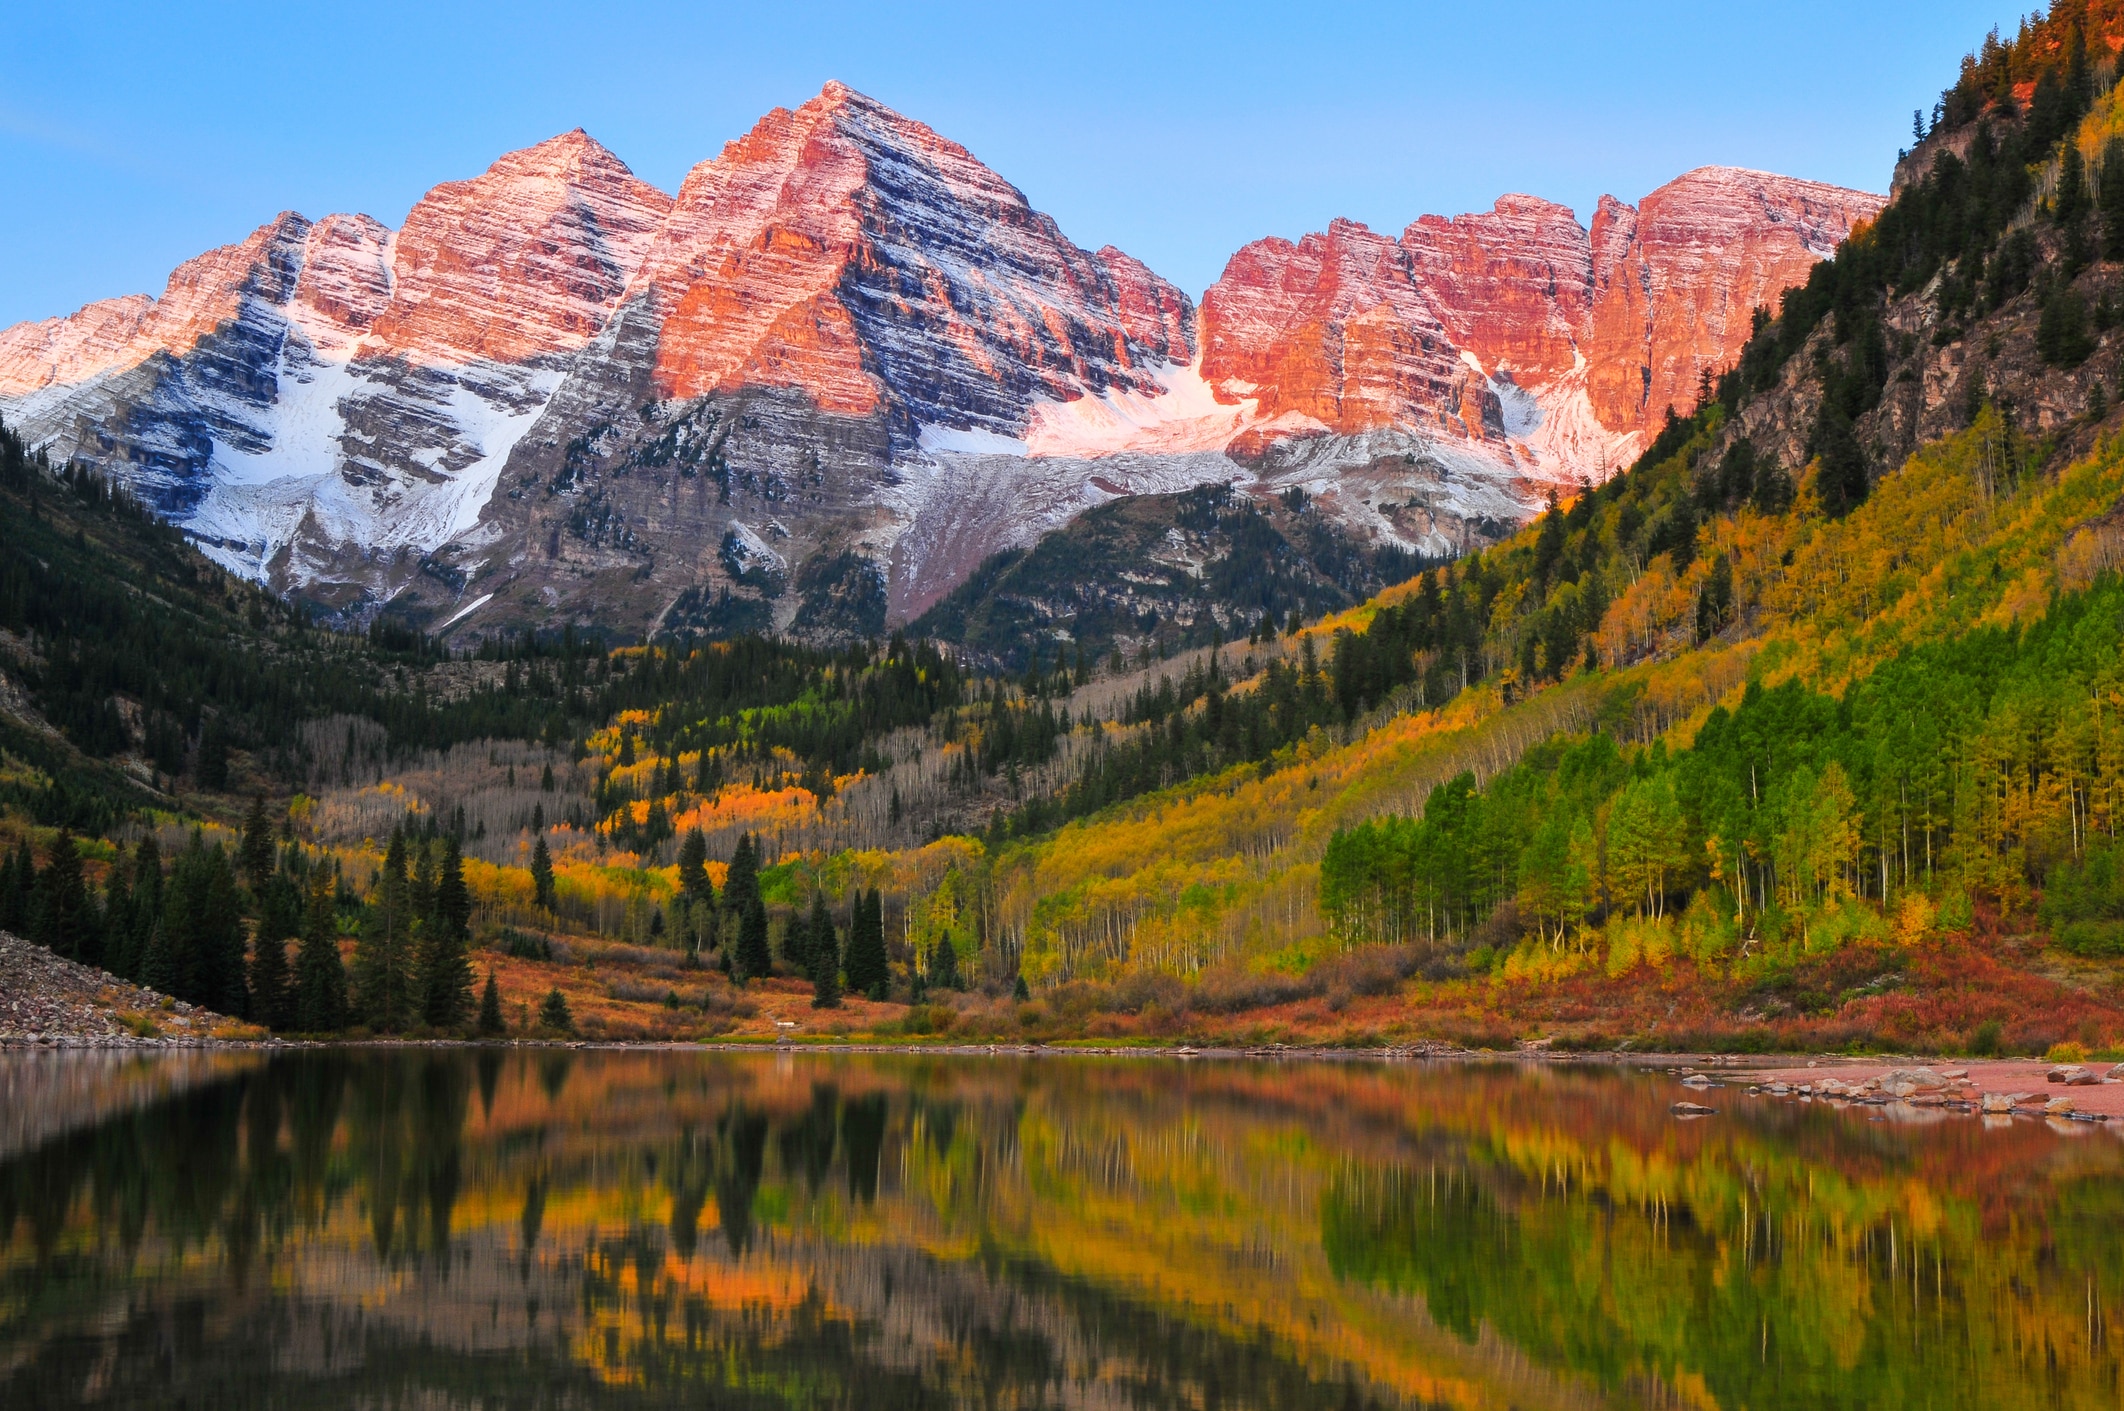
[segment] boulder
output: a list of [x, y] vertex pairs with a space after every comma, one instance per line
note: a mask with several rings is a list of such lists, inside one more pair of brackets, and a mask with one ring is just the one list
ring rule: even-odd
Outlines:
[[1671, 1114], [1682, 1117], [1695, 1117], [1715, 1115], [1716, 1109], [1684, 1100], [1673, 1103], [1670, 1108]]

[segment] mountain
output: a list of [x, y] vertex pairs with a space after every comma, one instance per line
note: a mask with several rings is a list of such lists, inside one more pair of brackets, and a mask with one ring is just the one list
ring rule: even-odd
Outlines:
[[1690, 173], [1632, 207], [1604, 199], [1589, 231], [1561, 206], [1512, 195], [1486, 214], [1417, 221], [1397, 240], [1344, 221], [1299, 241], [1261, 240], [1238, 253], [1201, 305], [1118, 249], [1084, 250], [964, 148], [836, 82], [796, 110], [776, 110], [665, 196], [579, 130], [504, 157], [480, 177], [435, 188], [394, 232], [365, 216], [281, 217], [178, 268], [159, 300], [136, 295], [0, 332], [0, 413], [46, 453], [103, 470], [166, 515], [225, 566], [359, 622], [379, 611], [461, 634], [576, 621], [622, 635], [767, 629], [843, 638], [913, 619], [987, 560], [1117, 498], [1234, 483], [1267, 497], [1297, 486], [1361, 549], [1441, 554], [1496, 540], [1536, 509], [1547, 487], [1605, 476], [1746, 339], [1752, 318], [1880, 206], [1880, 197], [1725, 168]]

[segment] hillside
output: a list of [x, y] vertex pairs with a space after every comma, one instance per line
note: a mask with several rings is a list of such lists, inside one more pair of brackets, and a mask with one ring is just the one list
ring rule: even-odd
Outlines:
[[[160, 913], [207, 977], [179, 996], [286, 1027], [305, 1022], [273, 998], [277, 936], [352, 967], [338, 1024], [447, 1030], [470, 1022], [474, 969], [506, 983], [505, 1028], [643, 1035], [801, 1030], [1042, 1038], [1137, 1034], [1257, 1042], [1286, 1038], [2041, 1051], [2124, 1044], [2118, 711], [2124, 708], [2124, 444], [2102, 380], [2120, 377], [2102, 293], [2124, 268], [2124, 186], [2106, 163], [2118, 21], [2069, 10], [1973, 57], [1886, 207], [1763, 318], [1688, 415], [1669, 415], [1628, 472], [1568, 496], [1493, 547], [1443, 562], [1353, 547], [1312, 494], [1224, 484], [1115, 500], [982, 567], [903, 636], [828, 651], [673, 619], [659, 644], [617, 647], [576, 635], [494, 635], [469, 652], [393, 626], [340, 637], [218, 572], [94, 474], [50, 471], [8, 439], [10, 696], [19, 847], [0, 880], [0, 915], [138, 977], [143, 890], [210, 899]], [[875, 632], [879, 584], [851, 554], [788, 581]], [[779, 582], [776, 552], [742, 538], [720, 548], [749, 592]], [[66, 869], [60, 821], [105, 834]], [[711, 618], [759, 598], [693, 598]], [[533, 1018], [540, 987], [566, 1002]]]

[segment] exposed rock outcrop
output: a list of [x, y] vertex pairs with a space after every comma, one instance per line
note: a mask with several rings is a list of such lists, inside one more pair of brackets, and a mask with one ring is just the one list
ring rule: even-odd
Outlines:
[[1356, 536], [1436, 554], [1494, 538], [1535, 508], [1546, 485], [1611, 471], [1747, 337], [1752, 310], [1798, 279], [1880, 201], [1862, 193], [1716, 167], [1688, 174], [1632, 207], [1604, 199], [1589, 231], [1563, 206], [1514, 195], [1482, 214], [1417, 220], [1398, 239], [1343, 220], [1298, 241], [1260, 240], [1237, 253], [1202, 305], [1118, 249], [1084, 250], [964, 148], [836, 82], [796, 110], [775, 110], [665, 197], [580, 130], [505, 156], [480, 176], [435, 187], [395, 232], [366, 217], [287, 215], [176, 270], [159, 300], [136, 295], [0, 332], [0, 412], [56, 456], [86, 459], [123, 478], [227, 565], [359, 618], [388, 600], [413, 620], [462, 632], [575, 619], [623, 633], [786, 627], [843, 635], [916, 615], [981, 561], [1117, 496], [1238, 480], [1265, 494], [1302, 486]]

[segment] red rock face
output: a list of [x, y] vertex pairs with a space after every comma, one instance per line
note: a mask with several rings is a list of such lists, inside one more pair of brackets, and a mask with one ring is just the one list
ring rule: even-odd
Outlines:
[[1414, 277], [1411, 254], [1396, 242], [1355, 222], [1336, 220], [1325, 234], [1309, 234], [1296, 244], [1273, 237], [1242, 248], [1203, 299], [1201, 322], [1202, 374], [1225, 400], [1255, 398], [1263, 419], [1341, 431], [1387, 425], [1420, 425], [1433, 430], [1446, 418], [1460, 435], [1481, 436], [1483, 417], [1478, 405], [1471, 419], [1462, 415], [1467, 378], [1429, 294]]
[[[1656, 427], [1670, 404], [1684, 412], [1695, 404], [1700, 375], [1731, 365], [1750, 333], [1753, 308], [1769, 306], [1884, 203], [1880, 196], [1758, 173], [1706, 167], [1661, 187], [1637, 209], [1604, 196], [1588, 232], [1566, 208], [1528, 196], [1505, 196], [1487, 214], [1417, 220], [1396, 243], [1346, 221], [1298, 242], [1262, 240], [1240, 251], [1202, 301], [1203, 373], [1226, 399], [1256, 398], [1263, 418], [1294, 414], [1338, 433], [1397, 426], [1496, 441], [1499, 433], [1477, 409], [1485, 392], [1462, 354], [1550, 404], [1585, 393], [1600, 432], [1620, 440]], [[1593, 450], [1583, 439], [1554, 454], [1581, 459]], [[1553, 463], [1558, 473], [1591, 466]]]
[[182, 358], [206, 335], [237, 319], [248, 296], [284, 301], [300, 267], [302, 244], [310, 224], [290, 211], [259, 228], [243, 241], [211, 250], [175, 268], [159, 301], [139, 295], [93, 303], [71, 316], [15, 325], [0, 332], [0, 395], [20, 395], [53, 385], [83, 381], [112, 369], [137, 365], [159, 352]]
[[396, 239], [389, 304], [374, 317], [370, 351], [448, 363], [478, 359], [519, 362], [580, 347], [603, 328], [671, 206], [668, 196], [636, 178], [617, 158], [579, 129], [502, 158], [476, 179], [439, 185], [414, 206]]
[[637, 281], [661, 319], [653, 377], [661, 395], [680, 399], [747, 386], [798, 387], [824, 410], [866, 415], [889, 403], [916, 421], [1019, 434], [1032, 401], [1150, 387], [1141, 365], [1186, 355], [1193, 317], [1186, 295], [1118, 252], [1096, 257], [1076, 247], [1017, 190], [958, 145], [839, 84], [795, 110], [777, 110], [688, 176]]
[[1411, 257], [1413, 278], [1433, 295], [1455, 346], [1474, 352], [1486, 368], [1509, 367], [1523, 386], [1541, 385], [1569, 371], [1585, 328], [1592, 263], [1586, 234], [1569, 208], [1528, 196], [1506, 195], [1489, 212], [1452, 218], [1424, 216], [1404, 230], [1401, 243]]
[[1856, 225], [1877, 216], [1886, 198], [1817, 183], [1730, 168], [1701, 168], [1648, 194], [1636, 212], [1604, 200], [1594, 226], [1594, 310], [1587, 350], [1590, 396], [1603, 424], [1618, 431], [1654, 429], [1670, 406], [1685, 413], [1696, 405], [1700, 376], [1730, 367], [1749, 337], [1755, 308], [1776, 309], [1780, 294], [1805, 280], [1815, 262], [1832, 254]]

